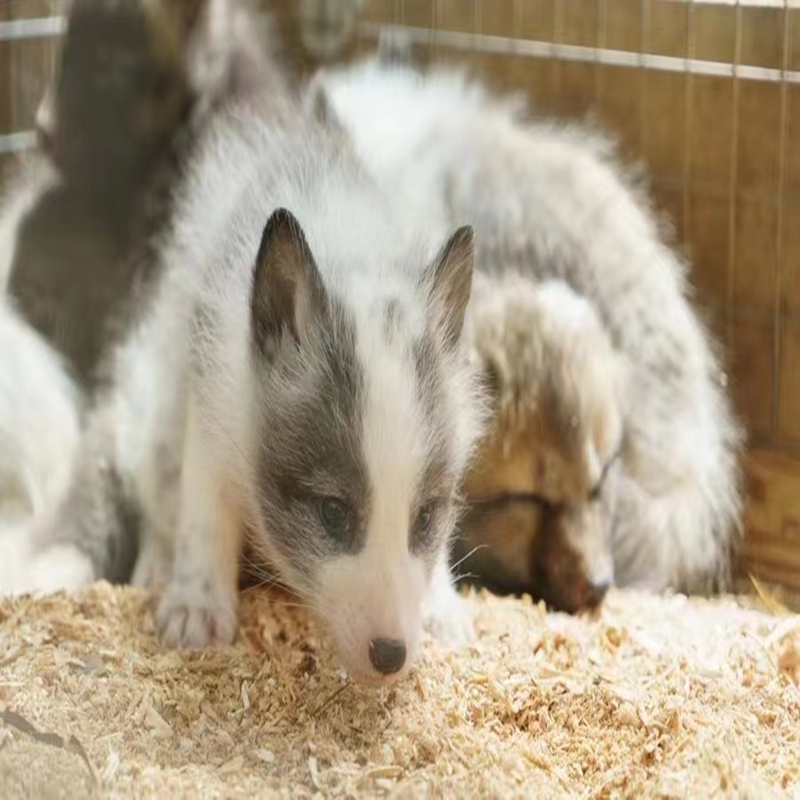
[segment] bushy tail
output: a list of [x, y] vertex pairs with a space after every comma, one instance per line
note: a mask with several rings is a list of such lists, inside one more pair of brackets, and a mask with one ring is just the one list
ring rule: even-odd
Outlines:
[[614, 558], [617, 584], [656, 591], [670, 588], [683, 593], [708, 594], [730, 588], [732, 566], [740, 548], [742, 537], [742, 506], [740, 454], [743, 437], [722, 386], [713, 385], [705, 398], [706, 407], [699, 406], [693, 453], [685, 462], [686, 470], [683, 479], [666, 492], [653, 492], [629, 476], [620, 476], [614, 543]]

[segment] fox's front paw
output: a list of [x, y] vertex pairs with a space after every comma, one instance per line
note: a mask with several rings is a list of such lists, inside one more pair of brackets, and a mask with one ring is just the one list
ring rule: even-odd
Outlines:
[[226, 645], [232, 643], [236, 632], [237, 616], [237, 603], [235, 592], [214, 591], [206, 587], [189, 585], [173, 581], [162, 596], [157, 610], [156, 619], [163, 641], [173, 648], [197, 649], [212, 645]]

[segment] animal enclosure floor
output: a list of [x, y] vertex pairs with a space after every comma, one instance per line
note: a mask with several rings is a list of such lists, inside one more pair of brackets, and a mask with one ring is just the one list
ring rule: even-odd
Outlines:
[[413, 797], [800, 796], [800, 616], [773, 616], [745, 608], [732, 598], [714, 602], [613, 593], [598, 616], [579, 618], [547, 613], [526, 601], [477, 597], [479, 642], [459, 652], [443, 652], [428, 642], [419, 665], [405, 682], [378, 693], [347, 684], [300, 608], [289, 607], [281, 595], [251, 594], [245, 597], [239, 642], [230, 649], [192, 653], [167, 652], [156, 640], [150, 602], [136, 591], [99, 584], [78, 597], [24, 598], [0, 601], [0, 797], [155, 797], [390, 796]]

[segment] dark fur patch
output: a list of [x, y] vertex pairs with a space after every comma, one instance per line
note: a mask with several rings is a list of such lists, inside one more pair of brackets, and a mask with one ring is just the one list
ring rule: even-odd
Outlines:
[[[452, 504], [455, 500], [457, 477], [454, 470], [451, 450], [452, 442], [450, 423], [446, 416], [447, 412], [440, 365], [440, 356], [432, 332], [428, 332], [413, 345], [413, 355], [419, 399], [430, 427], [427, 463], [420, 483], [421, 495], [417, 499], [418, 506], [433, 501], [439, 504]], [[435, 537], [429, 540], [416, 541], [412, 530], [410, 534], [410, 550], [418, 555], [423, 556], [436, 552], [440, 539]]]
[[109, 384], [109, 355], [148, 301], [161, 268], [151, 240], [167, 226], [172, 212], [173, 191], [195, 135], [188, 124], [190, 111], [196, 101], [187, 82], [182, 54], [175, 49], [165, 53], [162, 42], [171, 39], [158, 35], [140, 0], [76, 0], [72, 7], [53, 89], [53, 120], [43, 147], [58, 166], [65, 181], [41, 198], [21, 227], [9, 288], [29, 322], [64, 355], [81, 383], [94, 394], [100, 384]]
[[[102, 0], [76, 0], [71, 12], [56, 87], [56, 137], [54, 143], [54, 156], [70, 180], [100, 182], [105, 193], [113, 190], [110, 179], [125, 183], [137, 180], [161, 154], [164, 144], [187, 114], [192, 99], [179, 50], [179, 39], [155, 30], [155, 21], [149, 20], [142, 2], [107, 3]], [[166, 13], [158, 24], [168, 25]]]
[[[356, 553], [363, 547], [370, 510], [370, 482], [362, 454], [364, 389], [364, 380], [356, 353], [356, 335], [354, 323], [337, 299], [330, 299], [328, 314], [313, 331], [301, 350], [286, 348], [272, 364], [262, 359], [264, 393], [261, 416], [262, 447], [259, 468], [260, 505], [265, 526], [273, 543], [302, 575], [314, 568], [315, 559], [338, 553]], [[319, 517], [318, 501], [325, 496], [340, 498], [352, 511], [352, 530], [346, 540], [336, 541], [326, 533]]]

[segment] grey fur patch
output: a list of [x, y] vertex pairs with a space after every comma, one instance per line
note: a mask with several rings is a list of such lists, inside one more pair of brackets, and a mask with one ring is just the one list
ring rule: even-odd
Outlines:
[[[258, 367], [262, 375], [263, 399], [261, 406], [261, 445], [258, 472], [260, 511], [271, 542], [299, 574], [309, 576], [319, 559], [336, 554], [358, 552], [364, 545], [370, 509], [370, 480], [362, 452], [364, 389], [364, 378], [357, 358], [355, 324], [341, 302], [330, 297], [326, 316], [320, 319], [301, 349], [284, 348], [272, 363], [262, 358]], [[321, 522], [318, 502], [325, 497], [336, 497], [352, 510], [351, 527], [346, 538], [338, 541], [329, 536]], [[260, 544], [256, 540], [252, 544], [257, 550]]]

